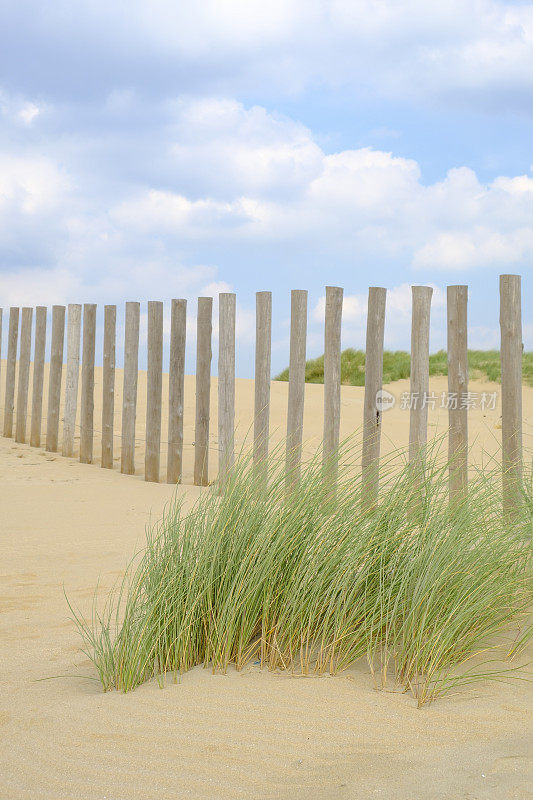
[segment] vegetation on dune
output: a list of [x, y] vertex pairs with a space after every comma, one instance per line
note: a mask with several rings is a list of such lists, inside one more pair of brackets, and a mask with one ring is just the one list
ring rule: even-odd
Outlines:
[[[495, 351], [468, 350], [468, 359], [471, 378], [487, 379], [496, 382], [500, 382], [500, 352]], [[341, 353], [341, 380], [344, 385], [364, 386], [365, 377], [365, 351], [348, 348]], [[409, 378], [410, 372], [410, 354], [405, 351], [385, 351], [383, 358], [383, 383], [387, 384], [397, 380]], [[306, 361], [306, 383], [324, 383], [324, 356]], [[429, 356], [430, 375], [436, 376], [447, 375], [447, 352], [442, 350]], [[533, 386], [533, 352], [525, 352], [522, 358], [523, 381], [526, 385]], [[289, 372], [287, 368], [277, 376], [274, 380], [288, 381]]]
[[531, 636], [531, 628], [521, 627], [532, 598], [531, 553], [533, 498], [530, 481], [525, 485], [523, 507], [512, 525], [501, 515], [501, 486], [497, 475], [479, 472], [471, 478], [468, 502], [449, 507], [447, 468], [430, 456], [423, 476], [409, 468], [386, 468], [378, 506], [362, 511], [360, 483], [353, 469], [354, 453], [342, 452], [338, 490], [333, 494], [318, 456], [303, 467], [302, 476], [292, 492], [287, 495], [282, 452], [270, 459], [266, 484], [251, 468], [248, 458], [240, 458], [221, 495], [214, 487], [207, 490], [188, 513], [177, 500], [159, 523], [148, 531], [147, 548], [130, 567], [119, 591], [110, 596], [102, 612], [96, 597], [90, 622], [75, 614], [87, 653], [96, 666], [104, 689], [130, 690], [154, 676], [177, 675], [201, 663], [218, 671], [258, 660], [264, 668], [302, 673], [337, 673], [364, 656], [378, 684], [412, 691], [420, 706], [455, 687], [484, 677], [501, 678], [516, 671], [488, 664], [504, 635], [506, 656], [516, 653]]

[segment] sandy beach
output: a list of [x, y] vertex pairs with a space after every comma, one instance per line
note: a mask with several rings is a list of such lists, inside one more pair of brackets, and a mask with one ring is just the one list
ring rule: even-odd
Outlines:
[[[0, 799], [5, 800], [165, 800], [187, 798], [198, 800], [356, 800], [374, 797], [389, 800], [524, 800], [532, 795], [532, 691], [528, 683], [478, 684], [419, 710], [410, 694], [376, 692], [366, 664], [360, 663], [339, 677], [299, 678], [249, 668], [219, 676], [199, 667], [161, 689], [155, 680], [126, 695], [102, 692], [92, 665], [80, 649], [80, 639], [68, 611], [62, 588], [83, 613], [89, 613], [96, 584], [104, 591], [120, 578], [130, 557], [143, 545], [145, 523], [159, 516], [175, 490], [173, 486], [143, 482], [141, 475], [129, 476], [90, 465], [0, 438], [1, 517], [2, 521], [0, 720], [3, 744], [0, 757]], [[472, 383], [472, 392], [498, 392], [497, 408], [471, 411], [470, 430], [475, 458], [496, 453], [499, 439], [499, 385]], [[185, 413], [185, 484], [177, 489], [191, 503], [201, 491], [192, 485], [194, 381], [188, 377]], [[307, 386], [304, 439], [311, 450], [321, 438], [322, 386]], [[384, 416], [384, 449], [407, 444], [409, 412], [396, 407]], [[342, 437], [360, 425], [364, 390], [354, 387], [342, 387]], [[253, 382], [237, 381], [237, 434], [242, 437], [252, 422]], [[275, 436], [282, 436], [288, 384], [272, 384], [272, 425]], [[142, 374], [139, 387], [138, 466], [141, 472], [143, 457], [145, 378]], [[530, 443], [533, 417], [533, 389], [524, 386], [524, 434]], [[445, 431], [447, 411], [437, 408], [430, 412], [430, 431]], [[436, 379], [431, 387], [437, 395], [446, 387], [446, 379]], [[216, 384], [214, 380], [212, 432], [216, 434]], [[408, 386], [397, 383], [388, 388], [398, 397]], [[121, 376], [117, 378], [117, 406], [120, 410]], [[216, 438], [213, 434], [213, 469], [216, 465]], [[100, 452], [96, 437], [95, 460]]]

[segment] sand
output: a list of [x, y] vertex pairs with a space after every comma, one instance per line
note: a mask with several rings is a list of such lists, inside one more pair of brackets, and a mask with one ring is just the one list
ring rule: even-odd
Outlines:
[[[477, 380], [470, 382], [471, 399], [475, 406], [469, 413], [469, 437], [473, 460], [487, 462], [498, 453], [501, 442], [501, 385]], [[385, 455], [395, 449], [408, 447], [409, 410], [402, 407], [402, 394], [409, 392], [409, 380], [401, 380], [384, 387], [397, 399], [394, 407], [383, 414], [382, 435], [382, 451]], [[323, 385], [306, 384], [304, 426], [304, 455], [314, 453], [322, 440], [323, 400]], [[236, 383], [236, 428], [235, 441], [237, 449], [251, 445], [254, 413], [254, 380], [238, 379]], [[195, 408], [195, 377], [185, 375], [183, 482], [188, 485], [193, 483]], [[341, 390], [341, 413], [340, 438], [361, 436], [364, 388], [343, 386]], [[273, 446], [284, 438], [286, 427], [288, 382], [272, 382], [270, 432]], [[428, 406], [428, 435], [438, 437], [446, 432], [448, 425], [448, 411], [442, 404], [442, 396], [447, 390], [447, 377], [433, 377], [430, 383], [430, 392], [435, 396], [434, 407]], [[144, 475], [144, 445], [146, 414], [146, 371], [140, 371], [138, 378], [138, 395], [136, 433], [136, 472]], [[213, 377], [211, 387], [209, 475], [211, 481], [216, 477], [218, 464], [217, 378]], [[102, 367], [95, 367], [94, 464], [101, 463], [101, 417]], [[115, 467], [119, 470], [123, 371], [117, 368], [115, 392], [114, 455]], [[166, 458], [168, 435], [168, 374], [163, 374], [163, 388], [160, 480], [166, 480]], [[524, 386], [524, 442], [533, 452], [533, 387]], [[45, 368], [42, 429], [44, 446], [46, 429], [47, 389], [48, 364]], [[0, 406], [3, 410], [6, 364], [3, 360], [0, 372]], [[79, 400], [75, 442], [75, 455], [79, 455]], [[63, 369], [62, 401], [64, 397], [65, 369]], [[30, 414], [28, 410], [27, 435], [29, 440]], [[58, 438], [61, 443], [61, 424]], [[30, 388], [33, 382], [30, 370]], [[61, 404], [60, 419], [64, 409]], [[490, 404], [494, 397], [494, 409]], [[29, 406], [31, 410], [31, 387]]]
[[[154, 680], [129, 694], [103, 693], [70, 618], [62, 589], [87, 614], [97, 581], [105, 591], [120, 577], [129, 558], [143, 544], [145, 523], [160, 514], [175, 489], [169, 485], [145, 483], [140, 476], [125, 476], [0, 438], [2, 561], [0, 597], [0, 721], [3, 745], [0, 754], [0, 800], [97, 800], [144, 800], [190, 798], [210, 800], [289, 800], [382, 798], [388, 800], [492, 800], [526, 800], [531, 794], [533, 735], [531, 723], [532, 691], [527, 683], [481, 684], [419, 710], [411, 695], [377, 692], [364, 663], [339, 677], [299, 678], [259, 671], [256, 667], [219, 676], [199, 667], [161, 689]], [[470, 414], [476, 454], [496, 452], [500, 409]], [[309, 447], [320, 438], [322, 387], [310, 386], [307, 390], [305, 432]], [[344, 386], [342, 395], [343, 435], [359, 425], [363, 390]], [[396, 408], [384, 416], [385, 441], [406, 445], [409, 413]], [[250, 426], [253, 392], [252, 382], [237, 382], [238, 429]], [[281, 431], [286, 405], [286, 384], [273, 385], [273, 422]], [[192, 442], [193, 380], [187, 379], [186, 442]], [[525, 431], [532, 431], [533, 389], [524, 388]], [[436, 410], [430, 414], [431, 429], [444, 430], [446, 411]], [[200, 490], [187, 484], [178, 489], [191, 503]], [[191, 481], [192, 449], [186, 450], [185, 482]], [[475, 384], [473, 391], [499, 391], [499, 386]], [[431, 384], [437, 393], [445, 383], [441, 378]], [[396, 383], [391, 388], [397, 395], [406, 387]], [[138, 467], [144, 453], [139, 442]], [[141, 385], [140, 418], [144, 409]]]

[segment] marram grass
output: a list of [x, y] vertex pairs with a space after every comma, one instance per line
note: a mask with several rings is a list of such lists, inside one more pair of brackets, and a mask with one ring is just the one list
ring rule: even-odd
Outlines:
[[224, 672], [231, 663], [239, 669], [252, 660], [269, 669], [305, 673], [337, 673], [364, 656], [378, 684], [412, 691], [421, 706], [454, 687], [484, 678], [503, 678], [515, 669], [488, 666], [504, 644], [510, 658], [525, 645], [532, 632], [525, 621], [532, 600], [531, 557], [533, 501], [530, 482], [525, 482], [520, 512], [510, 521], [501, 515], [501, 484], [496, 474], [479, 471], [471, 476], [468, 501], [449, 506], [447, 467], [429, 452], [423, 474], [408, 467], [385, 467], [378, 506], [362, 509], [360, 482], [353, 467], [354, 454], [343, 448], [336, 492], [332, 488], [318, 456], [302, 468], [301, 478], [288, 494], [281, 451], [269, 458], [268, 481], [255, 474], [247, 457], [240, 457], [221, 495], [214, 486], [207, 490], [188, 512], [176, 498], [159, 523], [148, 530], [146, 550], [132, 563], [119, 590], [108, 598], [104, 612], [98, 612], [96, 598], [91, 622], [75, 615], [89, 657], [94, 662], [104, 689], [130, 690], [153, 677], [176, 676], [200, 663]]
[[[496, 350], [487, 351], [468, 350], [468, 365], [471, 378], [497, 382], [501, 382], [500, 352]], [[341, 382], [345, 385], [365, 386], [365, 351], [348, 348], [341, 353]], [[394, 381], [408, 378], [410, 374], [410, 354], [406, 351], [387, 351], [383, 352], [383, 383], [386, 385]], [[305, 380], [309, 383], [324, 383], [324, 355], [306, 361]], [[429, 376], [443, 376], [448, 374], [447, 353], [444, 349], [429, 355]], [[522, 360], [522, 376], [524, 385], [533, 386], [533, 352], [524, 352]], [[288, 381], [289, 371], [287, 367], [274, 380]]]

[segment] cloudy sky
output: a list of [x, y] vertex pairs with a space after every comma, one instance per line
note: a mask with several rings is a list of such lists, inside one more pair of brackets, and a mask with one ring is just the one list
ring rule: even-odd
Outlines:
[[193, 352], [195, 297], [236, 290], [238, 297], [238, 373], [252, 377], [255, 290], [272, 289], [274, 308], [273, 370], [286, 365], [290, 288], [309, 289], [309, 356], [322, 353], [324, 285], [341, 285], [345, 290], [343, 346], [364, 347], [367, 286], [382, 285], [389, 289], [386, 346], [396, 348], [409, 346], [410, 284], [428, 283], [434, 286], [432, 350], [445, 344], [445, 285], [455, 282], [470, 286], [470, 339], [472, 347], [498, 347], [498, 273], [522, 273], [526, 348], [533, 348], [533, 3], [490, 0], [260, 0], [111, 0], [57, 0], [50, 5], [32, 0], [0, 0], [0, 305], [35, 304], [188, 298], [191, 312], [190, 356]]

